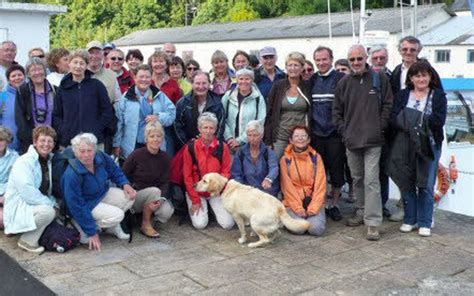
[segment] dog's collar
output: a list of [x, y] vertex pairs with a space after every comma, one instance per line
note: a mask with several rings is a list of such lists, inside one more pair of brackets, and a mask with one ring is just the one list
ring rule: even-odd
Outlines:
[[221, 196], [226, 189], [227, 187], [227, 185], [230, 180], [228, 180], [225, 184], [223, 188], [220, 193]]

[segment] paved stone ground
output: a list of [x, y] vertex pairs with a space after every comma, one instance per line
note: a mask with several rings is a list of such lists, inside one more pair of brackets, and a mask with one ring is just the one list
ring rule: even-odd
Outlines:
[[[275, 242], [266, 248], [254, 249], [239, 245], [237, 241], [239, 235], [237, 229], [226, 231], [213, 224], [203, 231], [197, 231], [187, 224], [179, 226], [176, 219], [165, 225], [158, 225], [162, 237], [157, 240], [149, 239], [137, 233], [130, 244], [102, 234], [103, 249], [100, 253], [89, 251], [84, 245], [64, 254], [46, 253], [40, 256], [30, 254], [16, 248], [16, 238], [8, 238], [0, 233], [0, 247], [34, 276], [59, 295], [190, 295], [339, 295], [474, 295], [474, 218], [436, 210], [436, 225], [430, 238], [420, 238], [417, 233], [403, 234], [398, 231], [400, 223], [384, 222], [382, 229], [382, 239], [376, 243], [365, 240], [365, 227], [348, 228], [342, 222], [328, 221], [327, 231], [323, 237], [295, 236], [283, 231], [283, 235]], [[347, 217], [350, 211], [346, 204], [343, 212]]]

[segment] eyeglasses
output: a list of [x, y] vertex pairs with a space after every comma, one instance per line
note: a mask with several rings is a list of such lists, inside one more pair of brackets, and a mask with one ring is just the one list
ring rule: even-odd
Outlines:
[[351, 57], [353, 58], [349, 58], [350, 63], [351, 62], [355, 62], [357, 60], [358, 62], [363, 61], [364, 57]]
[[45, 55], [36, 55], [38, 56], [34, 56], [32, 57], [43, 59], [41, 58], [45, 58]]
[[293, 135], [292, 137], [295, 139], [300, 139], [304, 140], [308, 139], [308, 135], [306, 134], [302, 134], [300, 135]]
[[404, 52], [413, 52], [411, 53], [417, 52], [417, 49], [413, 48], [401, 48], [401, 51]]
[[193, 71], [197, 70], [197, 67], [187, 67], [188, 72], [189, 71]]
[[109, 59], [113, 61], [122, 61], [125, 59], [122, 57], [110, 57]]
[[269, 59], [273, 59], [276, 57], [273, 55], [268, 55], [261, 57], [266, 60]]

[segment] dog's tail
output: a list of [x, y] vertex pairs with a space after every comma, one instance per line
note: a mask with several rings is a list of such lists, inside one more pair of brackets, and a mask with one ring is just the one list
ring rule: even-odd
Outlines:
[[292, 232], [297, 233], [302, 233], [306, 232], [309, 228], [311, 224], [307, 221], [302, 219], [295, 219], [290, 216], [287, 212], [284, 206], [282, 206], [278, 209], [278, 213], [281, 221], [286, 228]]

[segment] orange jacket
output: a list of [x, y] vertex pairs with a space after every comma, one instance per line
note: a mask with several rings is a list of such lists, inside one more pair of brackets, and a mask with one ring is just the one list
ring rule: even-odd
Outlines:
[[[199, 137], [194, 143], [194, 150], [197, 162], [197, 165], [193, 164], [192, 158], [187, 145], [183, 154], [183, 177], [186, 190], [193, 204], [200, 204], [201, 202], [200, 197], [209, 197], [208, 193], [202, 193], [195, 190], [194, 185], [206, 174], [212, 172], [216, 172], [227, 178], [230, 178], [231, 158], [230, 151], [227, 145], [224, 142], [222, 156], [222, 163], [212, 154], [218, 147], [218, 142], [217, 138], [212, 141], [207, 149]], [[197, 166], [199, 166], [199, 172]], [[199, 174], [200, 171], [201, 177]]]
[[[304, 152], [299, 153], [293, 152], [293, 145], [289, 144], [287, 147], [283, 156], [280, 161], [280, 169], [281, 189], [283, 193], [283, 204], [295, 212], [303, 210], [303, 200], [306, 194], [311, 196], [311, 201], [306, 211], [312, 215], [317, 214], [325, 204], [326, 188], [326, 176], [323, 162], [319, 154], [309, 146]], [[316, 157], [316, 174], [314, 174], [314, 162], [310, 156]], [[301, 181], [298, 174], [299, 170]], [[312, 192], [313, 186], [314, 181], [314, 189]]]

